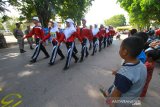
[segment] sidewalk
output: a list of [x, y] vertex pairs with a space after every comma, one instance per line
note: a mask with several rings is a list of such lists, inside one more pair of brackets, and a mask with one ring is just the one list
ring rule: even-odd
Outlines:
[[[12, 35], [8, 36], [4, 36], [6, 40], [8, 48], [9, 47], [15, 45], [17, 45], [17, 39]], [[27, 40], [25, 38], [25, 43], [27, 43]]]

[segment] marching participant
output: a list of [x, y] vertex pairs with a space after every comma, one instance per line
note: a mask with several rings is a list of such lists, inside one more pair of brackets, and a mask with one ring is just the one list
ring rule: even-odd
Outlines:
[[44, 58], [49, 58], [49, 55], [42, 43], [40, 43], [40, 39], [41, 41], [44, 37], [44, 31], [43, 31], [41, 26], [39, 26], [39, 22], [40, 24], [39, 19], [38, 17], [33, 17], [33, 20], [32, 18], [34, 25], [35, 23], [35, 25], [28, 35], [25, 36], [24, 39], [27, 38], [32, 37], [34, 35], [36, 43], [36, 46], [35, 51], [32, 57], [32, 60], [29, 62], [35, 63], [38, 57], [41, 50], [43, 51], [46, 57]]
[[[76, 31], [76, 28], [74, 26], [74, 21], [71, 19], [67, 19], [66, 22], [66, 26], [67, 26], [65, 30], [64, 31], [63, 37], [64, 37], [66, 44], [67, 50], [68, 48], [68, 53], [66, 63], [64, 69], [65, 70], [67, 70], [69, 67], [72, 56], [75, 60], [75, 63], [77, 63], [79, 59], [76, 55], [74, 51], [75, 42], [74, 41], [75, 39], [78, 35]], [[82, 40], [79, 38], [78, 36], [79, 40]]]
[[62, 52], [60, 48], [60, 44], [62, 41], [61, 37], [62, 39], [62, 37], [60, 33], [59, 34], [58, 23], [56, 22], [50, 21], [48, 25], [49, 25], [49, 31], [48, 35], [45, 36], [41, 42], [41, 43], [46, 41], [47, 39], [51, 37], [53, 47], [52, 54], [50, 60], [49, 65], [53, 65], [55, 61], [57, 54], [58, 53], [61, 58], [60, 60], [63, 60], [65, 57]]
[[93, 27], [94, 26], [90, 25], [90, 31], [92, 35], [89, 39], [90, 44], [89, 49], [90, 51], [92, 48], [93, 40], [93, 36], [92, 31]]
[[95, 24], [93, 30], [92, 28], [93, 40], [93, 52], [92, 55], [91, 53], [92, 57], [97, 50], [97, 46], [99, 45], [98, 40], [99, 34], [99, 30], [97, 24]]
[[100, 25], [99, 34], [99, 53], [101, 51], [102, 45], [104, 42], [104, 37], [106, 32], [104, 26], [102, 25]]
[[106, 30], [104, 41], [104, 49], [107, 45], [108, 48], [109, 44], [109, 29], [107, 25]]
[[111, 45], [113, 41], [113, 37], [116, 33], [112, 26], [109, 26], [109, 41], [110, 39], [109, 45]]
[[[77, 35], [81, 34], [80, 33], [80, 28], [77, 24], [77, 27], [74, 23], [74, 25], [76, 29]], [[78, 52], [76, 45], [75, 44], [73, 51], [74, 49], [75, 54], [79, 53]]]
[[80, 62], [82, 62], [85, 54], [85, 57], [88, 57], [89, 54], [87, 46], [87, 40], [88, 42], [89, 38], [92, 38], [92, 34], [90, 30], [90, 29], [87, 28], [86, 24], [86, 20], [84, 19], [82, 19], [82, 22], [83, 26], [80, 31], [80, 35], [82, 42], [82, 46], [81, 57]]

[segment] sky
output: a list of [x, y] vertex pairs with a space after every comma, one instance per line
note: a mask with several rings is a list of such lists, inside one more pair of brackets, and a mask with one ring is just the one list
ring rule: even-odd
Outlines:
[[[120, 7], [120, 5], [115, 2], [118, 0], [95, 0], [93, 3], [93, 4], [89, 9], [85, 16], [85, 17], [87, 21], [87, 25], [99, 24], [103, 24], [105, 19], [107, 19], [115, 15], [120, 14], [124, 14], [127, 20], [128, 23], [128, 15], [126, 11]], [[11, 7], [9, 7], [9, 10], [12, 12], [8, 12], [6, 13], [10, 16], [17, 16], [15, 17], [19, 16], [19, 14], [15, 8]]]
[[88, 24], [90, 25], [91, 24], [103, 24], [105, 19], [107, 19], [115, 15], [120, 14], [124, 14], [127, 20], [128, 23], [128, 15], [126, 11], [120, 7], [120, 5], [115, 2], [118, 0], [95, 0], [89, 10], [85, 16], [86, 19]]

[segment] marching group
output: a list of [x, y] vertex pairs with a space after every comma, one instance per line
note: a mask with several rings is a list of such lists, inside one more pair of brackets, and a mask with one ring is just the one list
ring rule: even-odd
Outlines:
[[[65, 57], [62, 51], [61, 50], [61, 44], [62, 42], [66, 44], [67, 49], [67, 53], [66, 62], [64, 69], [65, 70], [69, 68], [70, 63], [72, 56], [75, 60], [75, 63], [83, 61], [84, 57], [88, 57], [89, 54], [88, 49], [89, 47], [89, 50], [93, 50], [91, 55], [94, 56], [94, 55], [98, 50], [99, 47], [99, 53], [101, 50], [103, 45], [103, 48], [107, 47], [112, 44], [113, 38], [113, 37], [115, 34], [115, 32], [112, 26], [107, 27], [105, 28], [102, 24], [99, 29], [97, 24], [94, 25], [94, 27], [92, 26], [91, 25], [89, 29], [86, 25], [86, 19], [82, 19], [82, 23], [83, 27], [81, 29], [80, 27], [75, 25], [74, 21], [71, 19], [70, 18], [65, 21], [66, 23], [66, 27], [61, 33], [58, 27], [58, 23], [54, 21], [49, 21], [48, 26], [49, 31], [45, 36], [42, 26], [40, 26], [40, 22], [38, 17], [33, 17], [33, 23], [36, 25], [31, 29], [33, 30], [26, 30], [26, 36], [23, 37], [23, 33], [20, 29], [20, 24], [18, 23], [16, 23], [17, 28], [14, 30], [14, 34], [18, 41], [20, 49], [20, 52], [23, 53], [25, 52], [24, 47], [24, 45], [22, 45], [22, 41], [26, 38], [27, 38], [30, 44], [30, 48], [33, 49], [31, 41], [32, 36], [34, 36], [36, 45], [34, 53], [30, 62], [34, 63], [36, 62], [38, 57], [41, 50], [43, 51], [46, 57], [44, 58], [49, 58], [50, 57], [50, 59], [49, 65], [54, 65], [57, 54], [61, 57], [61, 60], [65, 59]], [[53, 48], [52, 52], [51, 57], [50, 56], [47, 51], [44, 45], [43, 44], [45, 41], [49, 39], [50, 37], [52, 41]], [[78, 51], [75, 44], [75, 40], [76, 38], [78, 39], [82, 46], [81, 51], [81, 58], [79, 59], [76, 54], [78, 53]]]

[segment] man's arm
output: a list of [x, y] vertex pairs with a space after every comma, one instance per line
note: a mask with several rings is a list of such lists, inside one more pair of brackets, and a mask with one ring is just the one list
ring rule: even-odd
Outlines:
[[32, 37], [32, 36], [34, 33], [34, 28], [28, 33], [30, 34], [27, 34], [24, 38], [23, 36], [24, 40], [26, 38]]
[[16, 34], [17, 30], [15, 29], [14, 28], [13, 33], [14, 36], [17, 40], [17, 32]]
[[[119, 100], [121, 96], [121, 92], [116, 88], [115, 88], [112, 93], [111, 95], [111, 99], [109, 100], [114, 101]], [[112, 103], [111, 102], [110, 107], [115, 107], [115, 105], [116, 104]]]
[[109, 98], [110, 102], [111, 102], [110, 105], [112, 107], [116, 106], [114, 105], [116, 104], [112, 104], [112, 100], [113, 101], [119, 100], [122, 94], [128, 92], [132, 86], [133, 85], [131, 80], [130, 80], [125, 76], [121, 74], [117, 73], [116, 72], [115, 79], [114, 83], [115, 87], [112, 93], [111, 94], [111, 98]]

